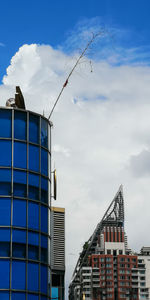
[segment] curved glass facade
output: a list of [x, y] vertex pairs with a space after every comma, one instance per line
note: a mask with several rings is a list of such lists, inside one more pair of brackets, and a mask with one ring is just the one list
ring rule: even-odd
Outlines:
[[0, 108], [0, 300], [48, 300], [50, 295], [48, 278], [50, 278], [50, 259], [48, 256], [50, 252], [50, 222], [50, 176], [51, 172], [50, 167], [51, 156], [50, 147], [50, 124], [47, 119], [37, 114], [27, 111], [17, 109], [5, 108]]

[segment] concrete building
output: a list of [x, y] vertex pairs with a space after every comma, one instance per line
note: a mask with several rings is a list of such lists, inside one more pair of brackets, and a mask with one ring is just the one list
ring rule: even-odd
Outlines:
[[75, 300], [86, 299], [99, 300], [110, 299], [114, 300], [129, 299], [150, 299], [150, 247], [143, 247], [139, 255], [132, 252], [127, 243], [127, 237], [124, 231], [124, 203], [122, 185], [100, 222], [97, 226], [93, 234], [88, 241], [84, 244], [83, 249], [78, 260], [69, 289], [69, 300]]

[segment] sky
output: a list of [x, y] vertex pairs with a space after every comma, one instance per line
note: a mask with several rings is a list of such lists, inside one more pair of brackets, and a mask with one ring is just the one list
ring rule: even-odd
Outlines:
[[55, 1], [15, 1], [6, 1], [0, 3], [0, 105], [4, 106], [7, 99], [14, 96], [16, 85], [20, 85], [25, 99], [27, 109], [43, 114], [48, 117], [54, 103], [71, 69], [93, 33], [100, 33], [73, 74], [51, 118], [53, 123], [52, 136], [52, 168], [56, 167], [58, 184], [58, 199], [52, 205], [65, 207], [66, 211], [66, 288], [70, 282], [72, 273], [84, 242], [89, 239], [97, 224], [101, 219], [121, 184], [123, 184], [125, 205], [125, 228], [128, 238], [130, 247], [134, 250], [139, 251], [141, 247], [150, 245], [150, 236], [146, 234], [150, 224], [149, 212], [150, 208], [150, 88], [150, 20], [149, 16], [150, 4], [148, 0], [134, 0], [130, 1], [110, 0], [101, 1], [97, 0]]

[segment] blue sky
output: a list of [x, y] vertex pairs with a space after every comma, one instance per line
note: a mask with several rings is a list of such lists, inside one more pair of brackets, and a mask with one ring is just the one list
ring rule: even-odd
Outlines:
[[63, 47], [65, 52], [66, 43], [66, 39], [69, 43], [69, 37], [72, 33], [76, 34], [76, 31], [81, 23], [89, 24], [92, 19], [96, 20], [95, 23], [100, 26], [104, 26], [112, 31], [115, 41], [115, 45], [125, 49], [135, 48], [140, 47], [140, 52], [149, 52], [150, 30], [149, 31], [150, 23], [149, 13], [150, 9], [150, 4], [149, 0], [98, 0], [78, 0], [74, 1], [64, 0], [43, 0], [29, 0], [23, 1], [13, 0], [7, 0], [5, 1], [1, 1], [0, 8], [0, 76], [1, 80], [6, 71], [6, 67], [9, 65], [11, 57], [17, 52], [18, 48], [24, 44], [38, 43], [39, 44], [49, 44], [52, 46], [57, 48], [59, 46]]

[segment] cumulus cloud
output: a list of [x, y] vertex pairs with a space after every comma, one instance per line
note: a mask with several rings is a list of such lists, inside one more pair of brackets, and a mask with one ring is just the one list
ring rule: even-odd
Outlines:
[[[132, 248], [138, 250], [143, 245], [150, 245], [150, 239], [147, 235], [146, 228], [150, 227], [149, 211], [150, 207], [149, 200], [150, 194], [149, 173], [150, 143], [149, 131], [150, 125], [150, 67], [146, 65], [122, 65], [111, 65], [108, 60], [92, 60], [93, 70], [91, 74], [87, 58], [87, 63], [77, 69], [64, 92], [52, 116], [54, 126], [52, 130], [52, 142], [53, 148], [52, 159], [57, 169], [58, 179], [58, 196], [57, 205], [66, 207], [66, 242], [67, 282], [68, 282], [83, 244], [91, 235], [96, 225], [101, 219], [104, 213], [121, 183], [124, 185], [126, 217], [126, 230], [129, 236], [129, 241]], [[74, 58], [60, 50], [56, 50], [49, 46], [32, 44], [34, 45], [23, 45], [14, 56], [0, 87], [1, 106], [5, 104], [6, 99], [13, 96], [15, 85], [20, 85], [25, 98], [27, 109], [42, 113], [48, 116], [55, 100], [72, 66]]]

